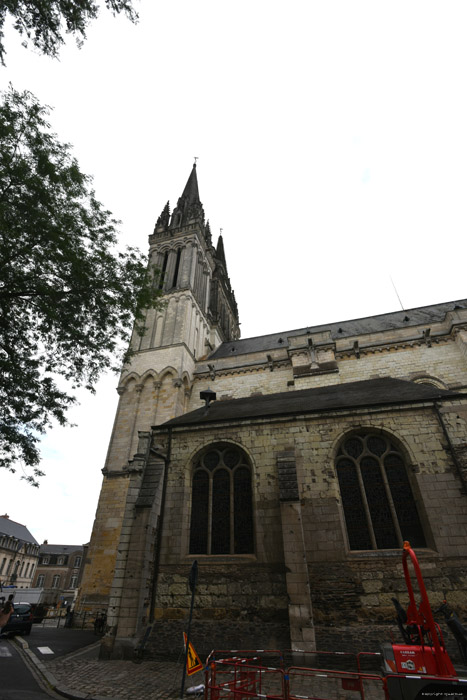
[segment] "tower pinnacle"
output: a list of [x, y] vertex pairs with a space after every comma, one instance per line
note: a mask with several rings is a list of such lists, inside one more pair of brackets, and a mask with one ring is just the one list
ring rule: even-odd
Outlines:
[[170, 226], [172, 228], [177, 228], [196, 221], [204, 224], [204, 212], [202, 204], [199, 197], [199, 192], [196, 168], [196, 160], [193, 167], [181, 196], [178, 200], [177, 206], [174, 210]]

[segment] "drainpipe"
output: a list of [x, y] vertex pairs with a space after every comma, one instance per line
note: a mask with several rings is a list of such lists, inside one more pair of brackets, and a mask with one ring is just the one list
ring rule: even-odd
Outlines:
[[[151, 592], [150, 615], [151, 625], [154, 619], [155, 605], [155, 601], [157, 589], [157, 581], [160, 564], [160, 554], [162, 534], [166, 495], [168, 470], [171, 456], [172, 428], [168, 426], [168, 434], [167, 455], [165, 459], [163, 478], [163, 482], [161, 507], [157, 529], [155, 537], [155, 554]], [[152, 440], [152, 432], [151, 434], [151, 442]]]
[[467, 494], [467, 483], [460, 463], [455, 452], [454, 447], [447, 429], [446, 425], [444, 421], [438, 404], [434, 401], [434, 408], [448, 445], [456, 470], [458, 476], [462, 484], [461, 493]]

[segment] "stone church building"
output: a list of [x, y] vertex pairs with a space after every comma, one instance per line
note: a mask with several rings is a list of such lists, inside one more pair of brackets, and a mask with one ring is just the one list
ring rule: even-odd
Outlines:
[[195, 647], [201, 654], [214, 648], [327, 649], [371, 648], [395, 617], [391, 597], [406, 601], [401, 562], [402, 541], [409, 540], [418, 554], [433, 605], [446, 597], [460, 615], [467, 615], [467, 299], [240, 340], [238, 311], [227, 269], [222, 236], [214, 247], [199, 195], [195, 165], [172, 214], [167, 203], [149, 239], [149, 260], [161, 271], [155, 282], [165, 291], [166, 307], [147, 311], [145, 336], [132, 338], [136, 352], [118, 383], [119, 400], [78, 605], [83, 609], [107, 609], [109, 630], [103, 641], [102, 656], [115, 658], [130, 655], [149, 624], [153, 623], [150, 644], [155, 651], [179, 651], [190, 605], [189, 572], [195, 558], [200, 566], [192, 631]]

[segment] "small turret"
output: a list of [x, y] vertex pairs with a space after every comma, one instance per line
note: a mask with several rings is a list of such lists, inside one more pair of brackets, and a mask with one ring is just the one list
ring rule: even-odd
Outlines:
[[166, 230], [168, 227], [170, 219], [170, 204], [168, 200], [161, 213], [158, 218], [154, 229], [154, 233]]

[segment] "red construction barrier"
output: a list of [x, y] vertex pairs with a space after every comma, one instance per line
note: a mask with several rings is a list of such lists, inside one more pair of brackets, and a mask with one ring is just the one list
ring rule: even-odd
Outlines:
[[[244, 655], [243, 650], [238, 652], [239, 656], [223, 656], [230, 652], [216, 650], [209, 655], [206, 665], [205, 700], [249, 700], [253, 698], [263, 698], [267, 700], [332, 700], [345, 694], [355, 692], [364, 700], [388, 698], [385, 679], [377, 674], [360, 672], [356, 670], [344, 670], [328, 669], [306, 666], [283, 666], [283, 655], [276, 650], [249, 650]], [[297, 652], [301, 654], [318, 657], [344, 657], [358, 668], [359, 660], [357, 655], [335, 652]], [[269, 658], [276, 658], [276, 666], [268, 666], [264, 663]]]

